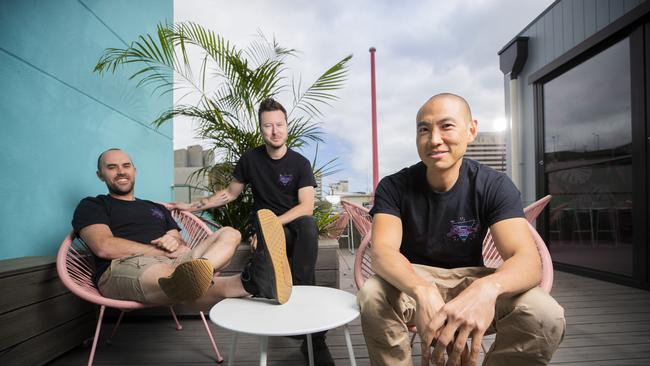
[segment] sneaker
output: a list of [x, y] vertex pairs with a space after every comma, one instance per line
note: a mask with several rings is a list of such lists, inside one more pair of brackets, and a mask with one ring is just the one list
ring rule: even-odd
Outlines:
[[161, 278], [158, 281], [160, 287], [167, 297], [175, 302], [183, 302], [195, 300], [202, 296], [206, 293], [212, 282], [214, 270], [211, 263], [206, 259], [195, 259], [178, 265], [174, 271], [170, 276]]
[[258, 211], [255, 218], [257, 222], [258, 231], [257, 236], [257, 246], [250, 263], [248, 270], [257, 290], [253, 295], [277, 300], [278, 304], [284, 304], [289, 300], [292, 290], [292, 280], [291, 271], [286, 252], [286, 246], [284, 232], [282, 225], [273, 212], [267, 209], [263, 209]]
[[[328, 347], [323, 337], [312, 337], [312, 344], [314, 360], [314, 366], [331, 366], [335, 365], [335, 364]], [[309, 362], [308, 345], [306, 338], [301, 345], [301, 351], [308, 365]]]

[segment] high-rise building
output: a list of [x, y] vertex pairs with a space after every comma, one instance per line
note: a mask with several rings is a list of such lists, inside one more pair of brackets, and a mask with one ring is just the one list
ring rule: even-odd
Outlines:
[[314, 174], [317, 186], [315, 190], [316, 192], [316, 197], [318, 200], [322, 200], [323, 198], [323, 188], [322, 175], [320, 172], [316, 172], [318, 173]]
[[201, 145], [194, 145], [182, 149], [174, 150], [174, 188], [175, 200], [181, 202], [191, 202], [196, 201], [210, 194], [207, 188], [209, 185], [209, 178], [207, 174], [196, 174], [194, 173], [203, 168], [210, 167], [214, 164], [214, 159], [212, 151], [203, 149]]
[[505, 172], [507, 168], [506, 157], [506, 149], [505, 136], [503, 132], [479, 132], [476, 138], [468, 147], [465, 157], [475, 160], [498, 171]]
[[330, 193], [332, 194], [336, 194], [345, 192], [349, 192], [349, 183], [347, 179], [343, 180], [340, 180], [330, 185]]

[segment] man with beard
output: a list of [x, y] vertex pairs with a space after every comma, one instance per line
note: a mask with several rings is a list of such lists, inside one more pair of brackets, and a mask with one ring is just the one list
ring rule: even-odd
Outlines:
[[[284, 229], [288, 256], [294, 285], [313, 285], [318, 247], [318, 231], [313, 217], [314, 201], [316, 183], [310, 163], [305, 157], [287, 147], [288, 127], [286, 109], [271, 97], [262, 101], [258, 110], [258, 121], [264, 144], [243, 154], [237, 164], [232, 174], [234, 179], [227, 188], [194, 204], [175, 204], [175, 208], [193, 211], [219, 207], [235, 200], [249, 183], [252, 188], [255, 210], [268, 209], [275, 213]], [[314, 358], [317, 365], [334, 365], [333, 361], [325, 341], [324, 332], [313, 335]], [[256, 277], [255, 268], [249, 264], [241, 275], [245, 290], [254, 294], [258, 291], [254, 282], [248, 280]], [[303, 355], [307, 356], [307, 343], [305, 339], [301, 348]], [[252, 237], [252, 246], [255, 248], [259, 232]]]
[[[132, 300], [151, 304], [190, 303], [202, 309], [208, 309], [217, 302], [228, 297], [241, 297], [251, 295], [242, 285], [240, 275], [213, 278], [213, 273], [228, 265], [241, 239], [241, 235], [237, 230], [227, 227], [219, 229], [191, 250], [182, 239], [177, 225], [167, 209], [162, 205], [135, 197], [134, 192], [136, 169], [130, 157], [123, 150], [112, 148], [99, 155], [97, 165], [97, 177], [106, 184], [110, 194], [84, 198], [76, 208], [72, 223], [75, 234], [83, 240], [95, 255], [97, 269], [94, 278], [100, 292], [106, 297], [124, 300]], [[263, 255], [253, 256], [252, 265], [260, 276], [256, 277], [255, 285], [262, 290], [255, 294], [274, 299], [280, 303], [287, 302], [291, 292], [291, 279], [284, 247], [284, 238], [272, 231], [281, 232], [281, 224], [272, 212], [263, 210], [254, 217], [263, 231], [260, 239]]]

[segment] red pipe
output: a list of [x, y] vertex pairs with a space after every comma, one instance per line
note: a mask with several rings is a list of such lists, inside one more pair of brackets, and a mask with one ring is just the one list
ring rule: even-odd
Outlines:
[[373, 192], [375, 192], [378, 182], [378, 157], [377, 134], [377, 124], [376, 101], [375, 71], [375, 54], [376, 50], [373, 46], [369, 50], [370, 54], [371, 68], [371, 102], [372, 124], [372, 147], [373, 169]]

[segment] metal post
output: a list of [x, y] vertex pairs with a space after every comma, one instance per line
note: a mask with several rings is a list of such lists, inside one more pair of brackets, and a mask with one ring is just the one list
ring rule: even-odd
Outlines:
[[375, 54], [376, 50], [373, 46], [369, 50], [370, 54], [371, 68], [371, 102], [372, 124], [372, 146], [373, 168], [373, 192], [375, 191], [378, 183], [378, 158], [377, 135], [377, 125], [376, 102], [375, 70]]

